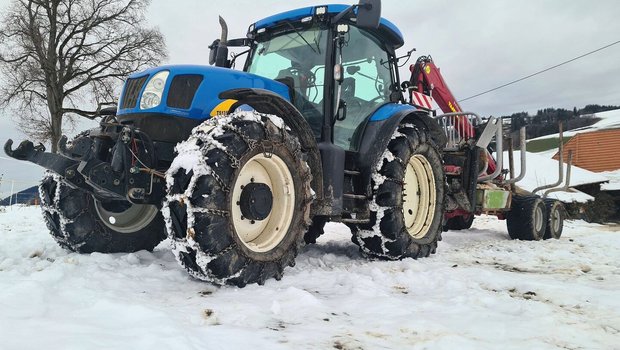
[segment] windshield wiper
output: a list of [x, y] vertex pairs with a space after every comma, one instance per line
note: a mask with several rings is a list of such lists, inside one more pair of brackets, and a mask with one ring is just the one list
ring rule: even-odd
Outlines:
[[284, 22], [305, 42], [316, 54], [321, 54], [319, 46], [317, 44], [317, 50], [315, 50], [315, 49], [300, 33], [288, 20], [287, 22]]

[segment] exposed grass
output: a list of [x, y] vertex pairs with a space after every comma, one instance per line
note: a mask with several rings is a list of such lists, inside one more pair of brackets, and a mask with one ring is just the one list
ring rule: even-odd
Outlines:
[[[552, 138], [536, 140], [528, 141], [527, 144], [526, 149], [528, 152], [532, 152], [536, 153], [545, 151], [559, 147], [559, 137], [552, 137]], [[563, 142], [565, 145], [572, 137], [566, 137], [565, 135]]]

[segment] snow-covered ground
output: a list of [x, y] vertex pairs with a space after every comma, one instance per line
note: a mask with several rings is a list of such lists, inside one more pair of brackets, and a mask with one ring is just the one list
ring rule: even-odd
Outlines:
[[153, 253], [80, 255], [66, 252], [57, 246], [47, 232], [38, 208], [12, 208], [0, 213], [0, 349], [7, 349], [435, 349], [611, 349], [620, 347], [620, 236], [617, 227], [600, 226], [579, 221], [567, 223], [562, 239], [539, 242], [509, 241], [503, 223], [491, 217], [476, 218], [473, 231], [445, 233], [437, 254], [427, 259], [390, 262], [365, 260], [349, 240], [348, 230], [343, 226], [329, 223], [326, 234], [317, 245], [306, 247], [281, 281], [270, 280], [264, 286], [252, 285], [245, 288], [217, 287], [193, 280], [177, 264], [165, 241]]

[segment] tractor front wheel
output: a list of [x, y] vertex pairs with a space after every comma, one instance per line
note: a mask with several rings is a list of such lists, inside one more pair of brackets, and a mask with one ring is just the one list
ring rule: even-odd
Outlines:
[[310, 222], [311, 187], [311, 173], [298, 139], [279, 117], [252, 112], [241, 112], [209, 120], [193, 130], [189, 139], [177, 146], [178, 154], [167, 174], [167, 196], [163, 207], [169, 237], [177, 259], [193, 277], [217, 284], [229, 284], [241, 287], [251, 283], [261, 283], [270, 278], [281, 278], [285, 266], [292, 266]]

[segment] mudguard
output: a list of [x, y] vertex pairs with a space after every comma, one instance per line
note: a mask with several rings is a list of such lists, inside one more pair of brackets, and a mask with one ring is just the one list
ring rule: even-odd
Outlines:
[[392, 106], [388, 105], [387, 111], [394, 111], [389, 115], [384, 115], [386, 111], [381, 111], [384, 107], [381, 108], [370, 118], [360, 139], [357, 164], [367, 182], [366, 187], [369, 188], [371, 174], [374, 166], [380, 159], [389, 143], [393, 134], [401, 123], [411, 123], [428, 132], [440, 150], [444, 148], [447, 141], [445, 134], [437, 122], [430, 117], [427, 112], [415, 110], [415, 107], [408, 105], [394, 105]]
[[234, 110], [237, 106], [248, 105], [260, 113], [273, 114], [283, 119], [288, 127], [300, 138], [301, 146], [308, 156], [308, 163], [311, 169], [312, 175], [312, 186], [319, 200], [323, 198], [323, 175], [320, 155], [317, 143], [311, 128], [309, 124], [298, 110], [288, 101], [278, 94], [268, 90], [255, 88], [240, 88], [236, 89], [231, 89], [220, 93], [219, 98], [223, 100], [234, 100], [239, 101], [230, 107]]

